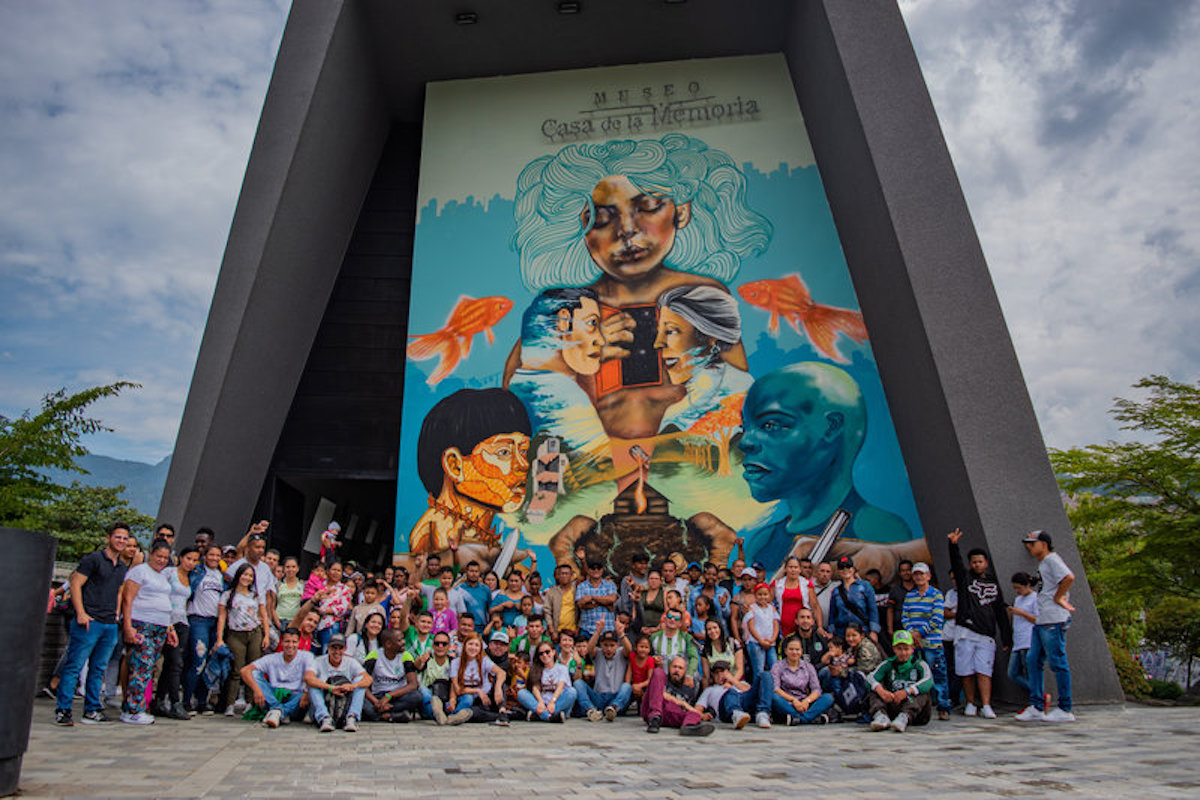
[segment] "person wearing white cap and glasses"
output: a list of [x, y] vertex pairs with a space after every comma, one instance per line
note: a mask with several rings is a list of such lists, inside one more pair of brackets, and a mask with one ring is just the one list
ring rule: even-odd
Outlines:
[[900, 617], [901, 627], [912, 634], [921, 657], [932, 669], [934, 681], [933, 700], [938, 709], [938, 719], [948, 720], [950, 716], [951, 702], [948, 689], [948, 673], [942, 645], [942, 637], [944, 622], [944, 595], [931, 584], [931, 571], [929, 565], [923, 562], [917, 562], [912, 569], [914, 588], [907, 593]]
[[[1071, 676], [1065, 646], [1065, 636], [1074, 608], [1069, 599], [1069, 590], [1076, 578], [1058, 553], [1054, 553], [1052, 538], [1045, 530], [1035, 530], [1023, 537], [1022, 541], [1030, 555], [1037, 559], [1041, 583], [1038, 592], [1037, 621], [1034, 626], [1027, 658], [1030, 693], [1030, 705], [1015, 717], [1021, 721], [1073, 722], [1076, 718], [1072, 711]], [[1045, 708], [1043, 670], [1047, 663], [1054, 674], [1058, 695], [1058, 707], [1052, 710]]]

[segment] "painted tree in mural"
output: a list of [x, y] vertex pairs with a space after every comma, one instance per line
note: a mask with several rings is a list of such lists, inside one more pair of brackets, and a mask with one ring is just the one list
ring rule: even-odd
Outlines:
[[704, 416], [693, 425], [689, 433], [701, 436], [709, 436], [717, 443], [719, 456], [717, 473], [718, 477], [732, 475], [730, 459], [730, 445], [733, 438], [740, 429], [742, 422], [741, 412], [745, 394], [736, 394], [724, 398], [718, 407]]

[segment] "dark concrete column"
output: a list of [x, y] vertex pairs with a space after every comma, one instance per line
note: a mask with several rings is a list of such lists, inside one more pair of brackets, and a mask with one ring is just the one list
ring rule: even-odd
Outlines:
[[1036, 569], [1018, 539], [1030, 529], [1043, 528], [1053, 533], [1060, 552], [1079, 578], [1071, 597], [1078, 608], [1068, 640], [1077, 701], [1118, 702], [1122, 696], [1035, 415], [974, 227], [898, 7], [889, 0], [850, 3], [811, 0], [800, 4], [786, 51], [806, 123], [868, 328], [923, 524], [944, 586], [948, 569], [946, 533], [958, 526], [966, 532], [964, 547], [986, 546], [1002, 579], [1015, 571]]

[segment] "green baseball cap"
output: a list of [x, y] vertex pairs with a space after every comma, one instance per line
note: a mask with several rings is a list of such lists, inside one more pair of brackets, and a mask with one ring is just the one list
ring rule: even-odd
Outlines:
[[893, 638], [892, 645], [901, 644], [913, 645], [914, 641], [911, 633], [906, 630], [902, 629], [895, 632]]

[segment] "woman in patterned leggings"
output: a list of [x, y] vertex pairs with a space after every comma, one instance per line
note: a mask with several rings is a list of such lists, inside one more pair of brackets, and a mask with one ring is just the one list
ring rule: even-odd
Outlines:
[[169, 544], [163, 540], [156, 540], [152, 546], [147, 561], [130, 569], [126, 577], [122, 599], [123, 635], [128, 648], [128, 677], [122, 708], [121, 721], [133, 724], [152, 724], [155, 718], [146, 712], [147, 688], [152, 681], [154, 665], [165, 642], [177, 648], [178, 640], [171, 624], [171, 587], [163, 570], [168, 566], [171, 552]]

